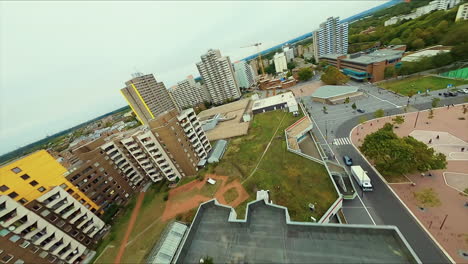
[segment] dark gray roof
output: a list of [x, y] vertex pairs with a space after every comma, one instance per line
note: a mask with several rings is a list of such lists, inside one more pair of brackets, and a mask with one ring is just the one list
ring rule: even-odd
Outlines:
[[373, 226], [329, 224], [319, 224], [290, 221], [287, 209], [283, 207], [266, 203], [262, 200], [249, 203], [247, 207], [246, 220], [236, 220], [235, 212], [232, 208], [218, 204], [214, 199], [201, 205], [176, 258], [176, 263], [199, 263], [200, 259], [206, 256], [212, 256], [214, 263], [346, 263], [421, 263], [396, 227], [392, 226]]

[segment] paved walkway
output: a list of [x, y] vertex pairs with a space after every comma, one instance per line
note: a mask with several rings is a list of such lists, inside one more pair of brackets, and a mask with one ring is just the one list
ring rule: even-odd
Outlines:
[[135, 206], [132, 212], [132, 214], [129, 222], [127, 228], [126, 232], [120, 246], [118, 253], [115, 258], [114, 263], [117, 264], [121, 263], [121, 258], [122, 258], [125, 251], [126, 246], [136, 221], [138, 215], [145, 196], [145, 192], [140, 192]]

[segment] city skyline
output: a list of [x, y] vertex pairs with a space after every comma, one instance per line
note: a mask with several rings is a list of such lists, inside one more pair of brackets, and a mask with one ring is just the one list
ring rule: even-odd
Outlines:
[[[337, 8], [329, 9], [330, 2], [276, 2], [268, 5], [261, 3], [230, 2], [210, 3], [210, 7], [219, 15], [200, 19], [198, 10], [203, 13], [206, 3], [190, 3], [181, 7], [173, 3], [147, 2], [138, 4], [73, 2], [69, 3], [29, 3], [26, 9], [25, 2], [15, 3], [1, 3], [2, 9], [2, 26], [0, 49], [2, 56], [1, 87], [10, 87], [1, 91], [1, 129], [0, 140], [5, 143], [0, 146], [0, 155], [103, 114], [125, 105], [125, 101], [118, 91], [134, 71], [155, 74], [156, 79], [164, 82], [168, 88], [189, 74], [198, 75], [195, 64], [203, 53], [210, 48], [220, 49], [223, 54], [235, 61], [256, 52], [255, 48], [239, 48], [248, 44], [260, 41], [264, 43], [261, 48], [265, 49], [316, 29], [321, 21], [333, 14], [344, 18], [381, 4], [373, 1], [356, 1], [352, 2], [334, 2]], [[167, 10], [161, 13], [172, 14], [176, 12], [193, 22], [159, 27], [171, 19], [163, 15], [156, 18], [150, 15], [157, 10]], [[283, 21], [277, 21], [271, 14], [277, 11], [299, 14]], [[18, 106], [12, 98], [22, 98], [23, 109], [34, 109], [34, 118], [30, 118], [30, 110], [11, 111]], [[236, 19], [235, 14], [252, 15], [265, 23]], [[121, 21], [127, 12], [143, 14], [130, 20]], [[154, 29], [154, 38], [140, 35]], [[180, 34], [185, 34], [183, 44], [175, 41]], [[227, 16], [222, 13], [227, 7], [233, 15]], [[218, 21], [215, 26], [211, 22], [213, 18]], [[108, 18], [103, 19], [104, 12]]]

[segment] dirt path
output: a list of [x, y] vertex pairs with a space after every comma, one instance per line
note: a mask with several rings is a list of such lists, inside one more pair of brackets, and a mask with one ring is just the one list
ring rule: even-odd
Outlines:
[[131, 233], [134, 226], [141, 207], [145, 194], [144, 192], [141, 192], [138, 197], [135, 207], [132, 212], [132, 214], [129, 222], [127, 228], [126, 232], [122, 241], [121, 242], [119, 250], [117, 255], [114, 261], [114, 264], [116, 264], [121, 263], [121, 259], [125, 251], [126, 246]]
[[[245, 201], [249, 196], [239, 181], [240, 180], [236, 180], [227, 184], [228, 178], [227, 176], [223, 176], [212, 174], [207, 174], [202, 182], [197, 180], [171, 190], [169, 193], [169, 198], [166, 204], [166, 207], [162, 216], [162, 220], [166, 221], [177, 216], [178, 215], [189, 211], [199, 206], [199, 204], [215, 198], [221, 203], [235, 207]], [[217, 190], [213, 197], [209, 197], [198, 194], [183, 200], [177, 199], [176, 195], [196, 189], [200, 190], [206, 183], [208, 177], [216, 180], [221, 181], [221, 186]], [[230, 203], [227, 203], [224, 198], [223, 194], [231, 188], [235, 188], [237, 190], [238, 196], [235, 200]]]

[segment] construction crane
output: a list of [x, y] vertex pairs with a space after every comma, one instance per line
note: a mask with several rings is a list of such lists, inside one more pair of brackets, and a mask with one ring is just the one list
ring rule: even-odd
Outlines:
[[265, 75], [264, 66], [263, 67], [263, 62], [259, 48], [259, 46], [263, 43], [256, 43], [248, 46], [240, 47], [242, 48], [246, 48], [256, 46], [257, 48], [258, 57], [260, 61], [259, 62], [261, 68], [262, 74], [263, 75]]

